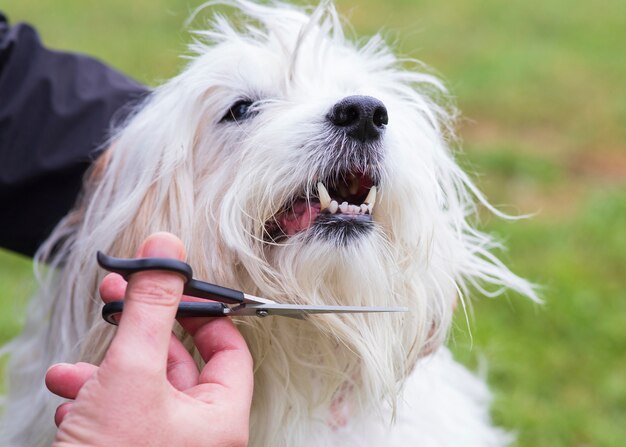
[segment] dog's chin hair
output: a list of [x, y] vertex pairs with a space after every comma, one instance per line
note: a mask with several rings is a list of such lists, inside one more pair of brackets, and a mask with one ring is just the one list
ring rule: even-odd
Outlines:
[[310, 229], [306, 234], [306, 239], [310, 244], [321, 243], [327, 243], [332, 247], [343, 247], [348, 246], [353, 243], [357, 244], [360, 239], [366, 238], [368, 234], [374, 230], [375, 224], [369, 220], [360, 220], [351, 218], [345, 219], [328, 216], [322, 216]]
[[[400, 314], [378, 315], [357, 314], [353, 315], [312, 316], [307, 323], [282, 318], [243, 321], [240, 327], [249, 342], [259, 368], [255, 378], [258, 393], [255, 403], [259, 408], [253, 412], [252, 431], [266, 441], [260, 445], [302, 445], [307, 441], [285, 426], [278, 439], [274, 428], [289, 415], [290, 425], [305, 433], [312, 433], [315, 424], [330, 418], [329, 409], [334, 401], [341, 400], [355, 418], [363, 411], [370, 411], [386, 399], [392, 404], [401, 382], [412, 367], [418, 350], [415, 345], [428, 336], [428, 329], [416, 327], [418, 319], [412, 319]], [[283, 291], [284, 295], [278, 297], [280, 301], [296, 302], [382, 306], [405, 305], [416, 309], [421, 303], [402, 299], [410, 295], [400, 288], [407, 285], [394, 283], [396, 267], [385, 243], [374, 242], [382, 235], [374, 234], [338, 248], [334, 243], [309, 244], [304, 236], [272, 250], [268, 260], [280, 273], [279, 283], [268, 284], [269, 288]], [[397, 328], [404, 325], [403, 338], [399, 339]]]
[[[196, 41], [193, 49], [199, 53], [183, 73], [159, 88], [115, 136], [110, 152], [95, 165], [78, 208], [62, 221], [38, 254], [38, 259], [49, 265], [38, 296], [32, 303], [23, 334], [2, 350], [12, 354], [7, 370], [10, 387], [3, 423], [2, 441], [9, 446], [48, 446], [54, 432], [53, 415], [57, 402], [42, 385], [46, 369], [54, 362], [100, 361], [114, 332], [101, 318], [98, 285], [104, 275], [94, 262], [97, 249], [115, 256], [131, 257], [144, 239], [154, 231], [169, 231], [181, 237], [196, 277], [283, 302], [409, 307], [408, 314], [363, 314], [312, 316], [305, 322], [276, 317], [238, 320], [255, 360], [255, 384], [250, 445], [279, 447], [314, 445], [315, 430], [333, 435], [328, 422], [340, 402], [352, 418], [381, 409], [381, 399], [393, 407], [404, 380], [423, 353], [442, 344], [451, 322], [454, 297], [467, 291], [467, 286], [509, 288], [536, 299], [530, 284], [510, 272], [491, 252], [494, 242], [468, 224], [475, 198], [489, 206], [450, 155], [445, 133], [451, 117], [423, 91], [441, 87], [432, 76], [404, 71], [380, 39], [374, 38], [360, 50], [344, 39], [335, 10], [326, 3], [310, 17], [297, 9], [254, 5], [244, 1], [230, 1], [266, 28], [249, 28], [245, 36], [220, 19], [214, 31], [198, 34], [212, 40], [215, 46]], [[374, 223], [334, 234], [315, 227], [275, 244], [267, 242], [264, 225], [298, 194], [313, 194], [316, 176], [329, 169], [328, 158], [317, 153], [321, 118], [362, 70], [364, 84], [384, 100], [391, 113], [379, 163], [381, 188], [374, 212]], [[296, 99], [267, 101], [255, 121], [227, 125], [218, 123], [236, 99], [272, 88]], [[264, 57], [270, 53], [283, 63], [285, 72], [273, 78]], [[256, 58], [264, 63], [248, 77], [236, 77], [244, 63]], [[335, 87], [334, 67], [340, 67], [343, 88]], [[260, 71], [258, 88], [246, 89]], [[386, 424], [391, 415], [376, 419]], [[243, 59], [232, 60], [239, 50]]]

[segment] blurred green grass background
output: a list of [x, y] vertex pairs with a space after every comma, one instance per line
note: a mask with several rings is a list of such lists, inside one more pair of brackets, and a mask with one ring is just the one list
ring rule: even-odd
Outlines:
[[[532, 219], [511, 223], [483, 215], [483, 228], [500, 236], [510, 248], [503, 256], [516, 272], [541, 285], [545, 305], [538, 306], [516, 296], [474, 300], [470, 333], [460, 312], [450, 341], [458, 357], [475, 369], [486, 358], [489, 381], [495, 394], [493, 414], [497, 423], [518, 432], [517, 447], [626, 446], [626, 75], [626, 2], [620, 0], [596, 2], [497, 0], [431, 2], [415, 0], [337, 1], [339, 10], [348, 18], [359, 36], [381, 31], [401, 54], [420, 59], [441, 74], [464, 114], [458, 126], [465, 150], [458, 157], [495, 205], [510, 213], [537, 213]], [[188, 36], [183, 25], [198, 0], [5, 0], [1, 6], [13, 22], [26, 21], [36, 24], [48, 46], [92, 54], [147, 84], [154, 85], [178, 72]], [[34, 289], [29, 261], [3, 251], [0, 255], [0, 338], [4, 342], [18, 331], [26, 300]]]

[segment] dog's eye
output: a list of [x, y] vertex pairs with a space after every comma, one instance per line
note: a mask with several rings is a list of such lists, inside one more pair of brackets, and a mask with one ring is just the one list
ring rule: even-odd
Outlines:
[[231, 107], [221, 120], [221, 122], [228, 121], [238, 121], [243, 120], [251, 116], [251, 114], [249, 110], [253, 103], [252, 101], [248, 100], [240, 100], [235, 103]]

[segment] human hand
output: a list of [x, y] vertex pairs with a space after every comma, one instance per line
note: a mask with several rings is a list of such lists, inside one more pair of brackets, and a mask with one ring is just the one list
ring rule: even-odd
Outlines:
[[[247, 444], [249, 419], [253, 385], [252, 360], [244, 339], [228, 318], [189, 319], [180, 322], [192, 336], [202, 358], [207, 362], [202, 371], [198, 370], [191, 356], [171, 331], [183, 287], [183, 280], [178, 274], [164, 271], [149, 271], [133, 274], [127, 285], [118, 274], [107, 275], [101, 286], [101, 293], [106, 302], [125, 293], [124, 311], [116, 334], [100, 366], [83, 363], [53, 365], [46, 374], [46, 384], [53, 393], [74, 401], [60, 405], [54, 418], [58, 428], [53, 447], [86, 446], [242, 446]], [[168, 257], [182, 260], [185, 256], [181, 242], [171, 234], [158, 233], [145, 240], [138, 252], [137, 257]]]

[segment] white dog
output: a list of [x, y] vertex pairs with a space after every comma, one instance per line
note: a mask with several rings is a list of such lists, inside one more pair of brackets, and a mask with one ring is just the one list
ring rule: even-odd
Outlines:
[[192, 50], [196, 54], [182, 73], [160, 87], [112, 138], [111, 148], [98, 162], [86, 183], [82, 204], [60, 224], [39, 254], [51, 271], [34, 303], [23, 335], [13, 343], [9, 374], [11, 387], [5, 412], [3, 446], [47, 446], [54, 432], [53, 415], [57, 403], [42, 386], [46, 368], [56, 361], [100, 361], [115, 329], [101, 320], [97, 286], [105, 273], [94, 262], [97, 249], [119, 257], [131, 257], [141, 241], [154, 231], [167, 230], [182, 238], [196, 277], [282, 302], [342, 305], [408, 306], [409, 314], [361, 314], [314, 316], [303, 322], [279, 317], [237, 321], [252, 351], [256, 368], [250, 439], [253, 446], [503, 446], [510, 437], [489, 423], [489, 394], [484, 384], [455, 362], [441, 345], [449, 328], [455, 301], [471, 286], [480, 290], [509, 288], [535, 299], [532, 286], [512, 273], [491, 254], [492, 240], [469, 225], [476, 200], [494, 211], [455, 162], [450, 149], [452, 113], [436, 101], [446, 97], [441, 83], [431, 75], [407, 70], [378, 36], [359, 46], [345, 38], [334, 7], [326, 2], [311, 12], [285, 5], [262, 6], [243, 0], [229, 1], [243, 16], [235, 26], [218, 16], [211, 30], [198, 32]]

